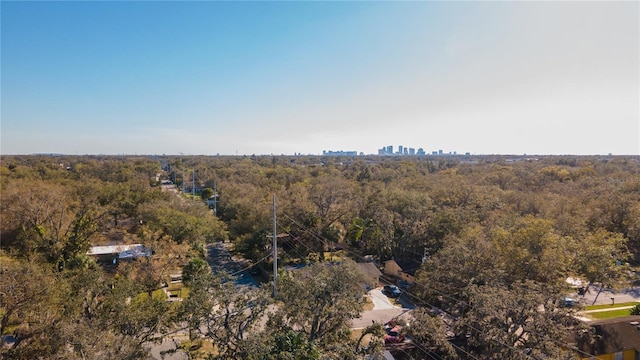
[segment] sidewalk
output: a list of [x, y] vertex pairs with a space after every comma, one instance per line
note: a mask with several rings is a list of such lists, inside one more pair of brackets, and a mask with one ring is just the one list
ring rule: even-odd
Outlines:
[[602, 309], [586, 310], [578, 312], [578, 314], [585, 314], [601, 312], [606, 312], [610, 311], [619, 310], [630, 309], [634, 307], [634, 305], [630, 305], [632, 306], [617, 307], [605, 308]]
[[612, 307], [590, 310], [585, 310], [577, 312], [574, 316], [576, 318], [584, 322], [589, 322], [594, 320], [583, 315], [594, 313], [605, 312], [620, 310], [630, 309], [634, 307], [635, 305], [626, 306], [620, 307], [615, 307], [613, 304]]

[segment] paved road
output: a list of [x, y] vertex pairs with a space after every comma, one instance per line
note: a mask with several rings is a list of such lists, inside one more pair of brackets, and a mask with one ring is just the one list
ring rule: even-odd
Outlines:
[[176, 193], [178, 192], [178, 190], [175, 184], [171, 183], [162, 183], [161, 186], [162, 191], [168, 191]]
[[620, 290], [604, 289], [596, 299], [599, 288], [598, 286], [591, 286], [585, 295], [579, 295], [575, 293], [570, 294], [569, 296], [579, 300], [585, 305], [593, 305], [595, 299], [595, 304], [609, 304], [616, 303], [614, 304], [629, 302], [640, 301], [640, 287], [633, 287]]
[[179, 343], [178, 339], [168, 338], [163, 338], [162, 343], [158, 344], [152, 344], [148, 345], [150, 349], [150, 359], [159, 360], [187, 360], [188, 356], [185, 352], [181, 350], [177, 350]]
[[360, 329], [370, 325], [374, 322], [383, 324], [394, 318], [403, 317], [409, 318], [409, 316], [411, 309], [396, 308], [392, 309], [376, 310], [367, 311], [363, 312], [362, 317], [352, 321], [352, 329]]
[[257, 282], [252, 278], [248, 269], [247, 269], [250, 264], [247, 260], [231, 256], [231, 255], [227, 248], [227, 244], [219, 242], [208, 246], [208, 256], [207, 260], [209, 264], [214, 272], [224, 271], [229, 274], [233, 274], [237, 277], [236, 284], [252, 287], [258, 287]]

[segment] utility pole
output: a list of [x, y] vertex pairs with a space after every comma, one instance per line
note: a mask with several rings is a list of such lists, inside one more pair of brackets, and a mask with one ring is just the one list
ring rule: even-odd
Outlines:
[[185, 190], [185, 172], [183, 168], [182, 173], [182, 192], [184, 196]]
[[214, 207], [213, 212], [214, 210], [214, 216], [217, 216], [217, 189], [216, 180], [214, 180], [214, 198], [213, 203]]
[[273, 293], [274, 299], [277, 295], [277, 237], [276, 214], [276, 197], [274, 193], [273, 198], [273, 246], [272, 244], [273, 252], [273, 268], [274, 284]]
[[192, 169], [192, 200], [195, 201], [195, 171], [196, 170]]

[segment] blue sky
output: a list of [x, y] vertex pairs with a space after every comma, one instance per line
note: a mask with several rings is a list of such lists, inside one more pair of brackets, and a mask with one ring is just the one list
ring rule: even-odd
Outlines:
[[1, 154], [59, 153], [86, 154], [318, 154], [325, 150], [353, 150], [370, 154], [387, 145], [480, 154], [640, 154], [640, 2], [349, 2], [345, 1], [217, 2], [122, 1], [118, 2], [1, 2]]

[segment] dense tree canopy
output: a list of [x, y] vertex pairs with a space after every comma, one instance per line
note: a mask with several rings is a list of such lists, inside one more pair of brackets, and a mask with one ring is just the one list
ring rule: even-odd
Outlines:
[[[347, 341], [348, 320], [359, 315], [361, 304], [355, 299], [361, 292], [346, 259], [339, 266], [347, 267], [337, 276], [324, 253], [337, 249], [357, 260], [372, 254], [379, 263], [389, 259], [409, 259], [423, 264], [409, 292], [417, 296], [416, 302], [429, 311], [415, 312], [422, 325], [410, 328], [415, 339], [444, 358], [461, 356], [460, 348], [480, 358], [514, 358], [520, 354], [537, 357], [561, 358], [566, 355], [561, 345], [549, 340], [567, 326], [559, 300], [567, 290], [564, 280], [570, 275], [602, 287], [626, 286], [640, 260], [640, 161], [639, 157], [589, 156], [502, 157], [498, 156], [368, 157], [265, 156], [235, 157], [3, 156], [0, 166], [1, 299], [0, 320], [2, 335], [12, 335], [13, 345], [2, 350], [2, 358], [105, 358], [144, 358], [147, 344], [181, 320], [189, 324], [193, 334], [208, 338], [221, 356], [272, 358], [278, 351], [292, 358], [354, 357], [362, 346]], [[313, 282], [303, 273], [283, 277], [279, 303], [270, 304], [263, 293], [241, 292], [202, 268], [207, 243], [229, 241], [237, 253], [253, 261], [254, 269], [269, 266], [273, 194], [276, 198], [281, 263], [312, 264]], [[100, 266], [86, 252], [93, 245], [144, 243], [154, 255], [114, 267]], [[193, 290], [181, 306], [166, 304], [157, 291], [169, 281], [169, 274], [183, 269]], [[255, 336], [268, 320], [284, 329], [271, 336]], [[215, 186], [219, 195], [216, 215], [204, 204]], [[457, 325], [445, 326], [433, 312], [444, 311]], [[165, 178], [180, 186], [170, 191], [158, 185]], [[198, 195], [193, 198], [180, 195], [182, 184]]]

